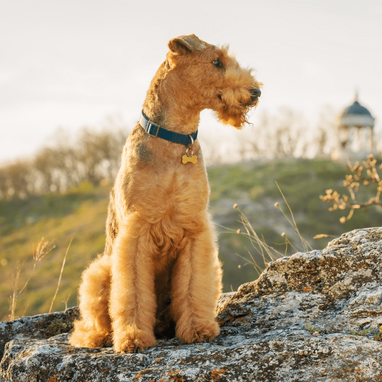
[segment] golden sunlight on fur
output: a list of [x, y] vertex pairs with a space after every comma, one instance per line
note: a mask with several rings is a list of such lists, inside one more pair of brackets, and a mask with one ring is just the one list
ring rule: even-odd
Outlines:
[[[193, 156], [182, 160], [186, 152], [185, 145], [150, 135], [138, 123], [127, 140], [122, 155], [122, 164], [111, 192], [106, 229], [106, 242], [104, 254], [98, 257], [83, 273], [79, 293], [80, 320], [76, 321], [69, 341], [73, 347], [98, 347], [112, 342], [116, 352], [135, 352], [155, 345], [156, 337], [176, 335], [181, 341], [189, 343], [213, 340], [219, 333], [219, 327], [215, 319], [216, 304], [222, 288], [222, 275], [214, 226], [208, 211], [209, 187], [201, 150], [197, 140], [190, 146]], [[151, 82], [142, 110], [151, 121], [167, 130], [187, 135], [197, 132], [200, 112], [206, 108], [214, 110], [220, 121], [240, 129], [246, 123], [246, 113], [257, 104], [261, 85], [252, 75], [250, 70], [241, 68], [233, 56], [228, 54], [226, 47], [219, 48], [200, 40], [193, 34], [172, 39], [168, 44], [170, 51]]]

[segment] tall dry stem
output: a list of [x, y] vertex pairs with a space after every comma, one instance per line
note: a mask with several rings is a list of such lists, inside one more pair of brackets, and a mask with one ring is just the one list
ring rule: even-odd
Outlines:
[[[270, 261], [274, 261], [278, 258], [282, 257], [282, 253], [281, 253], [271, 246], [266, 243], [263, 236], [260, 238], [256, 231], [253, 227], [245, 214], [238, 208], [236, 203], [233, 208], [237, 209], [240, 213], [240, 221], [244, 228], [245, 232], [243, 232], [239, 229], [240, 230], [235, 231], [226, 227], [222, 227], [230, 232], [246, 236], [249, 240], [252, 246], [255, 250], [261, 257], [265, 266], [267, 266]], [[259, 274], [263, 271], [263, 267], [259, 265], [254, 257], [251, 252], [247, 250], [249, 257], [249, 259], [236, 253], [237, 256], [245, 260], [245, 265], [252, 265]]]
[[[301, 246], [292, 243], [292, 241], [288, 238], [284, 232], [280, 234], [284, 238], [285, 250], [283, 254], [271, 246], [267, 244], [263, 236], [260, 238], [256, 231], [253, 227], [245, 214], [239, 209], [236, 203], [232, 206], [240, 212], [240, 220], [246, 232], [242, 232], [240, 229], [236, 231], [223, 227], [232, 232], [246, 236], [255, 250], [262, 258], [264, 266], [267, 266], [269, 262], [287, 255], [288, 247], [292, 248], [297, 252], [302, 250], [307, 251], [311, 250], [312, 248], [308, 242], [302, 236], [299, 230], [292, 210], [277, 182], [275, 182], [289, 211], [290, 217], [283, 211], [278, 202], [273, 205], [278, 208], [291, 226], [293, 227], [295, 233], [301, 242]], [[248, 252], [250, 259], [236, 253], [237, 256], [245, 260], [245, 265], [252, 265], [259, 274], [264, 270], [257, 262], [249, 250]]]
[[[288, 208], [291, 218], [292, 219], [289, 219], [285, 212], [282, 209], [278, 204], [277, 207], [282, 213], [289, 223], [293, 228], [296, 234], [299, 238], [304, 251], [308, 251], [313, 249], [312, 248], [308, 242], [308, 241], [303, 238], [299, 230], [296, 222], [294, 216], [293, 212], [282, 191], [278, 183], [276, 182], [275, 182], [278, 189], [285, 203]], [[291, 242], [289, 240], [289, 244], [297, 251], [297, 249], [293, 246]]]
[[10, 299], [10, 309], [9, 320], [15, 320], [15, 314], [17, 301], [20, 296], [25, 290], [29, 282], [33, 275], [38, 264], [51, 250], [55, 248], [54, 243], [53, 245], [54, 240], [50, 241], [46, 241], [43, 236], [33, 251], [32, 257], [33, 259], [33, 264], [32, 269], [29, 275], [22, 288], [18, 291], [18, 284], [21, 272], [23, 265], [17, 264], [17, 268], [14, 277], [13, 286], [13, 290], [12, 295]]
[[15, 319], [15, 313], [18, 295], [18, 285], [21, 268], [20, 264], [18, 262], [16, 272], [13, 277], [13, 288], [12, 295], [10, 298], [10, 308], [9, 321], [11, 321]]
[[68, 252], [73, 240], [73, 236], [67, 248], [63, 261], [61, 269], [57, 286], [55, 293], [53, 298], [49, 309], [49, 313], [51, 313], [53, 305], [57, 295], [60, 285], [64, 268]]

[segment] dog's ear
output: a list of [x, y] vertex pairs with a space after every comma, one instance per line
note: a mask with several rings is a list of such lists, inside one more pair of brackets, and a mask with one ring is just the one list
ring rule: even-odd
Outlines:
[[176, 37], [169, 41], [168, 46], [171, 52], [177, 54], [181, 55], [188, 54], [196, 50], [202, 50], [206, 48], [206, 44], [193, 34], [189, 35], [184, 35]]

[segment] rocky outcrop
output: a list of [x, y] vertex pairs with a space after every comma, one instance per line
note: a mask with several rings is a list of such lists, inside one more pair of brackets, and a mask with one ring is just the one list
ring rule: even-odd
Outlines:
[[237, 292], [223, 295], [220, 301], [218, 319], [221, 326], [221, 334], [211, 343], [202, 343], [191, 345], [182, 344], [175, 338], [159, 340], [156, 346], [142, 353], [130, 354], [115, 354], [112, 348], [90, 349], [69, 347], [68, 334], [73, 319], [78, 313], [75, 308], [59, 313], [22, 318], [11, 322], [0, 323], [0, 349], [2, 358], [0, 366], [0, 382], [15, 381], [21, 382], [47, 381], [51, 382], [64, 381], [132, 381], [136, 382], [153, 381], [241, 381], [298, 382], [334, 381], [375, 382], [382, 381], [382, 273], [382, 228], [368, 228], [347, 233], [329, 243], [325, 249], [301, 253], [272, 262], [256, 281], [242, 285]]

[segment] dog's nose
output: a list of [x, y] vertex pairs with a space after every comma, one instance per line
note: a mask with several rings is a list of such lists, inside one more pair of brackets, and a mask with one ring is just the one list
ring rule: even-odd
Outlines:
[[261, 95], [261, 90], [257, 88], [253, 88], [250, 90], [251, 96], [251, 100], [252, 102], [257, 100]]

